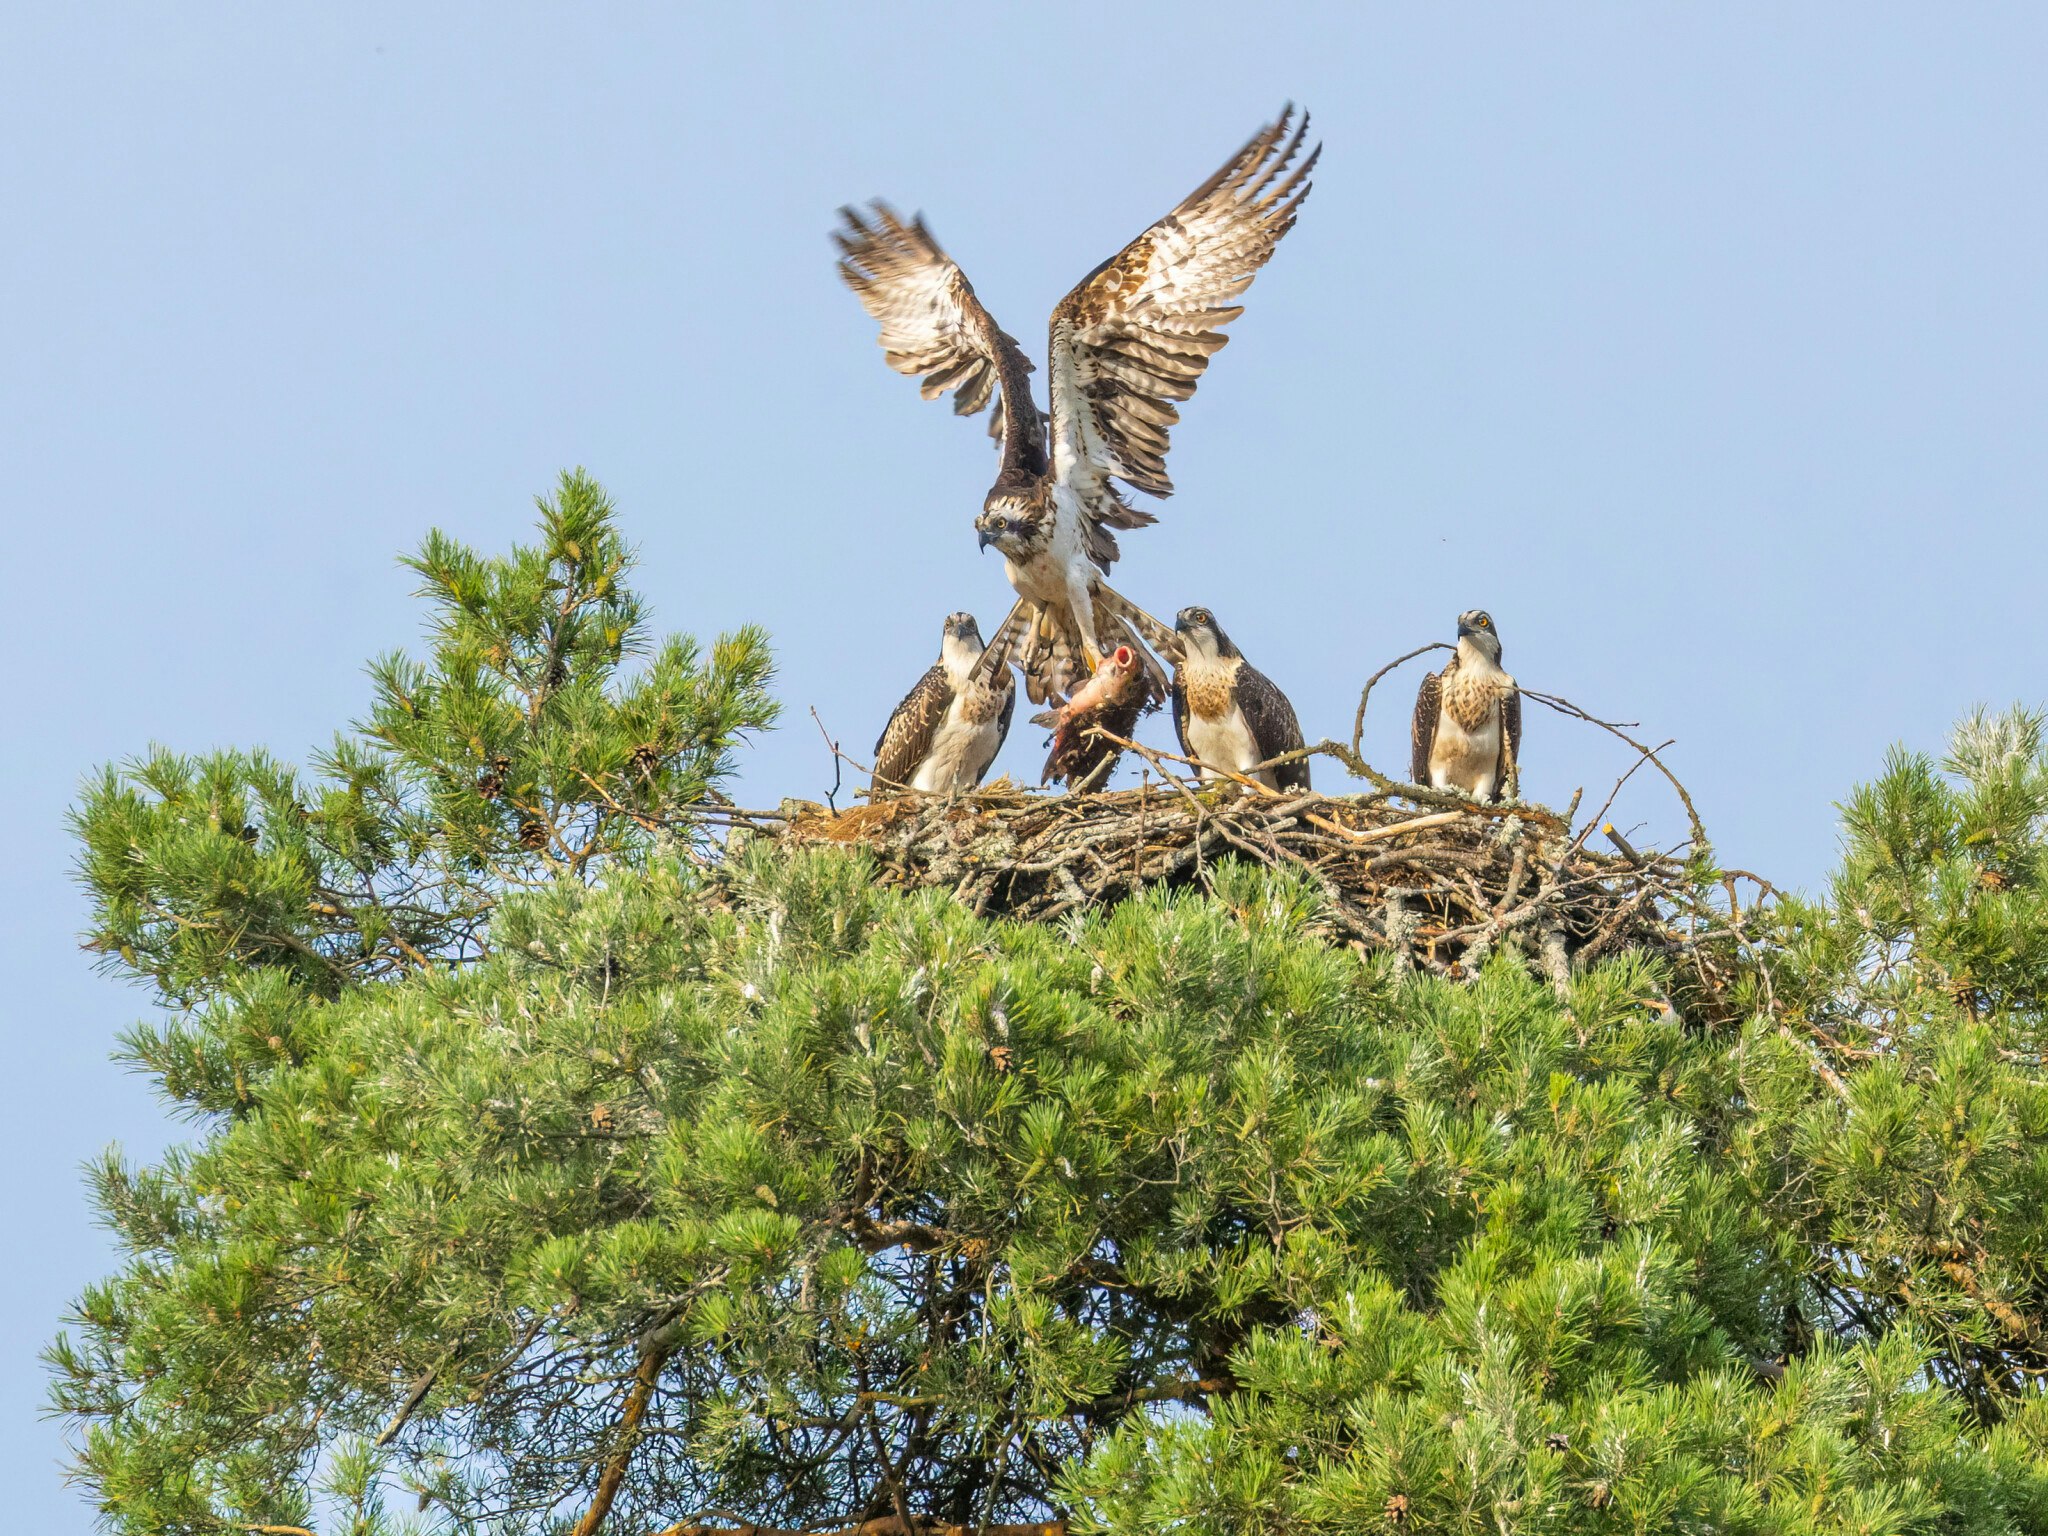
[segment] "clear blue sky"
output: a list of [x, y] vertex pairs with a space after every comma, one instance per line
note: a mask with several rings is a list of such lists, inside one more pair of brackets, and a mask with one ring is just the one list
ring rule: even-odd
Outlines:
[[[1185, 417], [1159, 526], [1127, 536], [1120, 586], [1159, 614], [1201, 601], [1294, 697], [1311, 736], [1345, 731], [1362, 676], [1479, 604], [1495, 613], [1517, 675], [1665, 736], [1726, 856], [1799, 885], [1823, 878], [1835, 848], [1832, 803], [1897, 740], [1930, 747], [1969, 704], [2042, 698], [2042, 501], [2048, 486], [2048, 19], [2024, 6], [1333, 6], [527, 7], [28, 6], [0, 16], [0, 458], [8, 490], [4, 867], [6, 1264], [0, 1264], [0, 1485], [20, 1529], [83, 1531], [32, 1358], [69, 1296], [110, 1262], [75, 1169], [109, 1140], [148, 1155], [178, 1130], [105, 1052], [145, 999], [89, 972], [61, 818], [85, 770], [146, 745], [264, 744], [295, 758], [365, 706], [364, 658], [416, 636], [418, 610], [392, 557], [434, 523], [490, 548], [520, 536], [559, 467], [588, 465], [624, 509], [660, 624], [703, 631], [759, 620], [776, 636], [790, 724], [748, 758], [741, 796], [762, 804], [830, 781], [807, 705], [859, 750], [929, 658], [949, 609], [997, 615], [1008, 591], [967, 527], [993, 463], [986, 441], [883, 368], [870, 324], [834, 279], [825, 237], [836, 204], [881, 193], [924, 211], [1004, 325], [1036, 346], [1047, 310], [1075, 279], [1177, 200], [1286, 98], [1309, 102], [1327, 147], [1317, 190]], [[1533, 711], [1526, 783], [1547, 799], [1604, 787], [1625, 759], [1612, 742]], [[1400, 764], [1412, 674], [1388, 684], [1368, 755]], [[1647, 784], [1623, 819], [1668, 836], [1670, 808]], [[1020, 726], [1003, 765], [1034, 768], [1039, 736]]]

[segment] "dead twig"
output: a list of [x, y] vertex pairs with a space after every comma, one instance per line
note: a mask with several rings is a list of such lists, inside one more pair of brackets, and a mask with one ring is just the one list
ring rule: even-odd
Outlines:
[[1409, 660], [1433, 650], [1455, 650], [1455, 646], [1442, 642], [1432, 642], [1411, 651], [1382, 667], [1368, 679], [1362, 690], [1355, 716], [1350, 751], [1354, 758], [1361, 758], [1363, 726], [1370, 694], [1379, 680]]
[[[1602, 804], [1573, 840], [1570, 851], [1575, 851], [1583, 845], [1594, 829], [1603, 825], [1607, 812], [1613, 805], [1621, 790], [1645, 762], [1651, 760], [1651, 753], [1645, 749], [1625, 772], [1618, 777]], [[1579, 796], [1575, 793], [1572, 803], [1575, 809]], [[1662, 745], [1672, 744], [1668, 741]]]
[[1520, 688], [1520, 694], [1556, 711], [1592, 724], [1611, 733], [1635, 749], [1658, 768], [1677, 794], [1686, 811], [1695, 847], [1705, 847], [1708, 841], [1704, 827], [1689, 792], [1658, 754], [1663, 749], [1648, 747], [1627, 734], [1622, 726], [1635, 726], [1637, 722], [1611, 722], [1595, 716], [1565, 698]]
[[835, 774], [832, 786], [826, 793], [827, 804], [836, 812], [836, 795], [841, 787], [843, 762], [847, 761], [838, 744], [824, 725], [816, 707], [811, 705], [809, 712], [820, 732], [833, 758]]
[[381, 1448], [389, 1445], [402, 1430], [435, 1383], [440, 1368], [436, 1365], [427, 1369], [415, 1380], [394, 1416], [374, 1440], [374, 1446]]

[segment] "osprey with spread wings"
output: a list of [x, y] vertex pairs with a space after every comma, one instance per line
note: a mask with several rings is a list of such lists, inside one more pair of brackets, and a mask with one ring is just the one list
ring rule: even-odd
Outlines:
[[989, 675], [1014, 658], [1033, 702], [1070, 694], [1083, 668], [1092, 673], [1119, 644], [1132, 644], [1163, 691], [1165, 678], [1139, 637], [1172, 656], [1179, 652], [1175, 635], [1102, 580], [1119, 554], [1114, 531], [1151, 524], [1155, 516], [1126, 502], [1113, 481], [1162, 498], [1173, 490], [1163, 464], [1178, 402], [1190, 398], [1209, 359], [1228, 340], [1220, 329], [1243, 311], [1235, 304], [1296, 218], [1321, 146], [1301, 155], [1309, 118], [1289, 108], [1166, 216], [1081, 281], [1052, 312], [1049, 343], [1049, 416], [1031, 398], [1031, 361], [982, 306], [965, 276], [917, 217], [905, 223], [886, 204], [842, 212], [839, 271], [881, 328], [879, 338], [891, 367], [920, 379], [926, 399], [952, 391], [956, 414], [975, 414], [996, 398], [1000, 470], [975, 523], [982, 545], [998, 548], [1019, 598], [987, 647], [978, 670]]

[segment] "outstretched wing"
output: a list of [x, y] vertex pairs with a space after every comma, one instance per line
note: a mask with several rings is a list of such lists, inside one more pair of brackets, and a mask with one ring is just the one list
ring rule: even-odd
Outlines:
[[952, 688], [942, 664], [933, 665], [897, 706], [875, 746], [874, 785], [877, 791], [901, 790], [907, 786], [929, 751], [952, 699]]
[[[1306, 747], [1294, 708], [1279, 687], [1247, 662], [1241, 662], [1235, 676], [1236, 697], [1261, 762]], [[1305, 790], [1310, 788], [1308, 759], [1304, 758], [1280, 765], [1272, 771], [1280, 788]]]
[[886, 204], [876, 200], [867, 210], [841, 209], [842, 225], [832, 236], [841, 253], [838, 272], [880, 327], [879, 339], [890, 367], [921, 379], [921, 393], [927, 400], [952, 391], [956, 414], [973, 415], [997, 398], [991, 433], [999, 439], [1005, 467], [1042, 474], [1045, 468], [1044, 431], [1027, 383], [1032, 366], [1014, 339], [997, 326], [957, 264], [941, 249], [919, 216], [906, 223]]
[[1497, 797], [1506, 795], [1511, 769], [1519, 777], [1520, 747], [1522, 725], [1521, 696], [1518, 689], [1511, 689], [1500, 705], [1502, 726], [1500, 755], [1497, 761], [1495, 780]]
[[[1164, 462], [1178, 402], [1190, 398], [1209, 359], [1227, 340], [1220, 329], [1243, 311], [1235, 304], [1297, 217], [1320, 146], [1299, 159], [1309, 121], [1290, 107], [1178, 206], [1081, 282], [1053, 312], [1050, 391], [1055, 474], [1078, 494], [1094, 525], [1138, 527], [1155, 519], [1123, 503], [1109, 482], [1112, 477], [1158, 497], [1172, 493]], [[1113, 535], [1101, 537], [1114, 559]]]
[[1430, 762], [1441, 706], [1441, 675], [1435, 672], [1425, 676], [1419, 688], [1411, 724], [1412, 753], [1411, 758], [1411, 782], [1423, 786], [1430, 784]]

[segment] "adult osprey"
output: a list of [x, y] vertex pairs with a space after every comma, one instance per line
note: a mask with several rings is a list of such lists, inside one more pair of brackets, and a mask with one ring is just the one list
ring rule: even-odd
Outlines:
[[1219, 329], [1243, 311], [1229, 301], [1243, 293], [1297, 217], [1320, 146], [1295, 165], [1309, 122], [1289, 108], [1166, 216], [1082, 280], [1052, 312], [1049, 343], [1050, 422], [1031, 399], [1030, 363], [1016, 341], [997, 326], [961, 271], [917, 217], [906, 223], [879, 200], [865, 213], [842, 209], [839, 272], [880, 326], [880, 340], [891, 367], [921, 378], [926, 399], [953, 391], [956, 414], [976, 414], [996, 396], [1000, 468], [975, 524], [983, 547], [996, 546], [1019, 598], [990, 645], [982, 670], [990, 673], [1014, 653], [1034, 702], [1069, 693], [1080, 667], [1092, 672], [1118, 643], [1131, 643], [1158, 684], [1164, 677], [1132, 630], [1172, 653], [1173, 635], [1102, 581], [1119, 554], [1113, 530], [1140, 527], [1157, 519], [1124, 501], [1113, 480], [1161, 498], [1173, 490], [1163, 464], [1178, 401], [1190, 398], [1209, 359], [1228, 340]]
[[1411, 781], [1436, 788], [1458, 789], [1481, 800], [1497, 800], [1503, 796], [1512, 769], [1519, 763], [1521, 708], [1516, 681], [1500, 667], [1502, 646], [1491, 616], [1479, 609], [1460, 614], [1455, 654], [1440, 672], [1426, 676], [1419, 689], [1412, 724]]
[[1181, 644], [1172, 686], [1173, 716], [1183, 755], [1198, 760], [1204, 780], [1221, 770], [1252, 777], [1270, 789], [1310, 789], [1308, 760], [1304, 759], [1254, 771], [1256, 765], [1305, 745], [1294, 709], [1283, 693], [1263, 674], [1249, 664], [1205, 608], [1191, 607], [1179, 611], [1175, 626]]
[[969, 612], [951, 614], [944, 622], [940, 657], [896, 708], [876, 744], [873, 787], [876, 795], [906, 789], [932, 793], [952, 793], [971, 789], [980, 783], [1005, 739], [1015, 703], [1015, 681], [1003, 670], [994, 679], [974, 676], [984, 651], [976, 620]]

